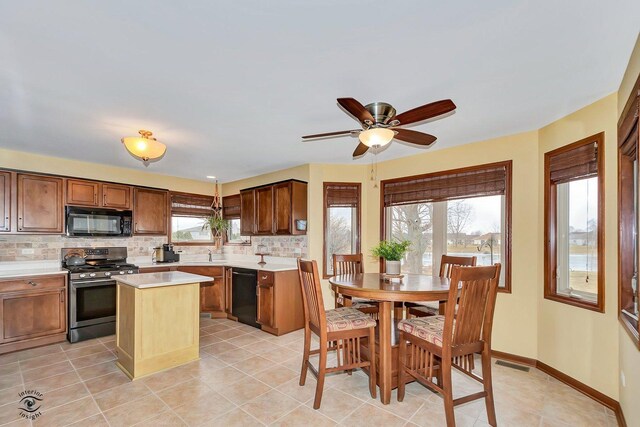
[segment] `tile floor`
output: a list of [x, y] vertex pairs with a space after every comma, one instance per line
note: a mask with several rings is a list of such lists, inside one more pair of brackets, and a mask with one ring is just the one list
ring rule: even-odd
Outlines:
[[[133, 382], [114, 366], [114, 336], [75, 344], [63, 343], [0, 356], [0, 425], [27, 426], [32, 422], [19, 418], [18, 392], [34, 389], [44, 394], [42, 413], [32, 426], [173, 426], [196, 425], [227, 426], [327, 426], [331, 425], [406, 426], [445, 426], [442, 399], [419, 385], [409, 384], [404, 402], [398, 404], [393, 391], [391, 404], [386, 406], [368, 396], [367, 377], [361, 371], [351, 375], [337, 374], [327, 378], [321, 409], [312, 410], [315, 382], [309, 374], [306, 387], [298, 386], [302, 344], [302, 330], [278, 338], [248, 326], [222, 319], [203, 319], [201, 323], [201, 360]], [[494, 384], [499, 426], [617, 426], [611, 411], [536, 369], [527, 373], [494, 364]], [[487, 426], [483, 400], [456, 408], [457, 426]], [[455, 395], [477, 391], [477, 383], [461, 375], [455, 375]]]

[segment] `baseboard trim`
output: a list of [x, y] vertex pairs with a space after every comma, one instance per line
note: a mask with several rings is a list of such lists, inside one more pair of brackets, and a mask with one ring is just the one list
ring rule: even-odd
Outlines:
[[627, 426], [622, 409], [618, 401], [554, 368], [538, 360], [500, 351], [492, 350], [493, 357], [525, 365], [534, 367], [569, 386], [612, 410], [615, 413], [619, 426], [623, 427]]

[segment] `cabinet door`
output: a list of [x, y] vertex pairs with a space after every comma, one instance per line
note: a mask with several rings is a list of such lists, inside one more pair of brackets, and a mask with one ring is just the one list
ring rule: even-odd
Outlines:
[[65, 289], [60, 289], [56, 291], [40, 292], [10, 293], [0, 295], [2, 319], [2, 335], [1, 339], [3, 343], [65, 332], [66, 328]]
[[226, 300], [225, 289], [224, 272], [223, 267], [210, 267], [194, 266], [192, 267], [178, 267], [179, 271], [211, 277], [213, 281], [203, 282], [200, 283], [200, 311], [212, 313], [225, 313], [225, 298]]
[[167, 235], [167, 191], [138, 188], [134, 188], [134, 208], [133, 212], [134, 222], [134, 234], [159, 235]]
[[70, 205], [93, 206], [98, 206], [99, 200], [99, 183], [97, 182], [80, 180], [68, 179], [67, 182], [66, 204]]
[[254, 190], [249, 190], [240, 192], [241, 204], [241, 216], [240, 221], [241, 235], [245, 235], [245, 236], [254, 234], [255, 215]]
[[255, 234], [260, 235], [269, 235], [273, 234], [274, 223], [273, 210], [273, 189], [272, 185], [267, 187], [259, 188], [255, 190], [255, 196], [256, 200], [255, 204], [256, 208], [255, 217], [256, 219]]
[[227, 267], [224, 272], [225, 286], [225, 311], [230, 314], [232, 311], [232, 267]]
[[11, 230], [10, 212], [11, 200], [11, 174], [8, 172], [0, 172], [0, 232], [7, 232]]
[[18, 174], [17, 179], [18, 187], [17, 192], [18, 214], [18, 232], [30, 232], [63, 233], [63, 207], [62, 188], [63, 182], [61, 178], [24, 174]]
[[131, 209], [131, 187], [129, 186], [114, 184], [106, 184], [102, 184], [102, 206], [111, 208], [124, 209]]
[[257, 322], [268, 327], [275, 327], [274, 322], [274, 287], [273, 283], [269, 284], [258, 283]]
[[275, 234], [280, 234], [287, 235], [292, 234], [292, 221], [291, 210], [292, 186], [290, 182], [273, 185], [274, 201], [274, 222]]

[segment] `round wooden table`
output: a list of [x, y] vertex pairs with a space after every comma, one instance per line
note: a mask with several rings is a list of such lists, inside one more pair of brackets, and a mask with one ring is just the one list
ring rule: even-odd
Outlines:
[[[450, 280], [446, 278], [435, 277], [427, 275], [405, 274], [401, 281], [385, 281], [382, 274], [376, 273], [363, 273], [334, 276], [328, 279], [333, 291], [348, 297], [355, 297], [378, 301], [379, 305], [379, 382], [381, 401], [385, 404], [389, 404], [393, 385], [392, 342], [391, 315], [394, 302], [411, 302], [446, 301], [448, 297]], [[345, 298], [345, 305], [350, 305], [351, 298]]]

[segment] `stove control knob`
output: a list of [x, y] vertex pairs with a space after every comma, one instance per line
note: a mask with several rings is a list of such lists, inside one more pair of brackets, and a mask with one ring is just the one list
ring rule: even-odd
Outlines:
[[127, 273], [132, 274], [133, 274], [133, 270], [128, 270]]
[[109, 277], [111, 274], [111, 272], [105, 272], [105, 276]]
[[119, 275], [120, 274], [122, 275], [126, 273], [123, 271], [119, 271]]
[[96, 273], [90, 273], [89, 276], [91, 277], [95, 277], [96, 275]]
[[86, 274], [82, 273], [78, 276], [81, 278], [87, 277], [86, 276]]

